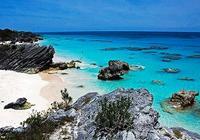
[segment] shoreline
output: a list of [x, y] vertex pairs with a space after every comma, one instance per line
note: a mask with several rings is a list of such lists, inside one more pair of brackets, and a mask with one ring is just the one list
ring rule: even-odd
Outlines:
[[[90, 92], [97, 92], [101, 93], [101, 90], [96, 87], [92, 87], [86, 83], [91, 80], [91, 77], [87, 75], [83, 72], [79, 70], [75, 69], [68, 69], [66, 70], [51, 71], [46, 71], [35, 74], [29, 74], [23, 73], [7, 70], [0, 70], [0, 82], [2, 83], [0, 86], [0, 96], [1, 94], [0, 103], [0, 112], [1, 110], [0, 119], [0, 128], [8, 126], [19, 127], [21, 122], [27, 119], [31, 114], [32, 110], [41, 111], [47, 110], [51, 105], [54, 101], [61, 102], [63, 101], [61, 95], [60, 91], [65, 88], [68, 90], [69, 94], [73, 99], [73, 103], [80, 97]], [[11, 102], [15, 102], [19, 98], [23, 97], [27, 98], [27, 101], [35, 105], [28, 109], [24, 110], [4, 109], [5, 105]], [[60, 58], [56, 56], [56, 60]], [[62, 73], [66, 73], [63, 76]], [[78, 87], [82, 85], [84, 87]]]
[[[1, 99], [0, 108], [0, 112], [1, 110], [0, 117], [0, 127], [10, 126], [14, 126], [15, 127], [21, 125], [19, 124], [31, 115], [32, 110], [42, 111], [47, 109], [49, 104], [47, 100], [41, 96], [40, 95], [40, 90], [48, 84], [48, 82], [41, 79], [41, 77], [37, 74], [28, 74], [11, 71], [0, 70], [0, 83], [1, 81], [0, 90]], [[14, 102], [19, 98], [21, 98], [23, 97], [27, 98], [27, 101], [34, 105], [30, 109], [24, 110], [4, 109], [4, 106], [9, 103]]]

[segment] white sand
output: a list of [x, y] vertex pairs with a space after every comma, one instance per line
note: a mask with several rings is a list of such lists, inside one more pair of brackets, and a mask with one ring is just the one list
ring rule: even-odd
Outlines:
[[[41, 96], [40, 97], [40, 92], [41, 88], [49, 84], [48, 83], [47, 81], [42, 80], [39, 74], [30, 75], [30, 74], [19, 73], [11, 71], [6, 71], [0, 70], [0, 127], [9, 126], [19, 126], [20, 122], [24, 120], [29, 116], [32, 111], [32, 109], [39, 111], [47, 109], [49, 107], [49, 103], [46, 99]], [[17, 98], [19, 98], [23, 97], [27, 98], [28, 102], [29, 102], [36, 105], [31, 108], [31, 109], [26, 110], [22, 110], [4, 109], [5, 105], [11, 102], [15, 102]]]
[[[34, 74], [28, 74], [11, 71], [0, 70], [0, 127], [11, 126], [16, 127], [20, 126], [20, 123], [28, 118], [32, 112], [33, 109], [39, 111], [47, 110], [51, 105], [52, 102], [57, 101], [59, 102], [62, 101], [61, 96], [60, 90], [66, 88], [67, 88], [70, 95], [73, 99], [74, 102], [80, 97], [89, 92], [96, 91], [100, 93], [104, 93], [94, 84], [91, 84], [91, 81], [95, 81], [93, 76], [84, 74], [81, 70], [71, 69], [60, 71], [56, 72], [59, 74], [50, 74], [46, 73]], [[19, 98], [24, 97], [32, 104], [36, 104], [30, 109], [24, 110], [4, 109], [5, 105], [11, 102], [15, 102]], [[81, 63], [81, 69], [92, 65], [86, 65], [83, 63]], [[56, 57], [56, 62], [63, 61], [63, 58]], [[69, 74], [63, 75], [58, 73], [62, 73], [64, 72]], [[77, 87], [81, 85], [85, 86], [83, 88]], [[94, 67], [96, 66], [91, 66]]]
[[[57, 74], [64, 82], [63, 84], [65, 88], [67, 88], [68, 91], [70, 96], [72, 97], [74, 102], [80, 97], [86, 94], [86, 93], [93, 92], [97, 92], [101, 94], [106, 93], [101, 89], [94, 83], [92, 82], [96, 80], [92, 75], [86, 74], [81, 70], [73, 69], [68, 69], [61, 72], [69, 73], [67, 75], [63, 75]], [[84, 87], [79, 87], [80, 85]]]

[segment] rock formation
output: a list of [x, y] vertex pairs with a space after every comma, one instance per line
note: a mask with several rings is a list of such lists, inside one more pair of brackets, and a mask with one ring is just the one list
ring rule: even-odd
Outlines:
[[20, 98], [15, 101], [17, 102], [8, 103], [10, 104], [5, 105], [4, 109], [10, 109], [10, 108], [14, 109], [18, 109], [23, 107], [27, 101], [27, 99], [25, 98]]
[[98, 79], [105, 80], [115, 80], [124, 79], [121, 76], [128, 72], [130, 69], [129, 64], [125, 62], [123, 62], [116, 60], [110, 60], [108, 63], [109, 66], [102, 69], [100, 71], [98, 75]]
[[0, 45], [0, 69], [3, 70], [13, 70], [19, 72], [32, 73], [36, 73], [45, 69], [49, 68], [52, 63], [52, 59], [54, 55], [55, 52], [53, 47], [51, 46], [40, 46], [37, 44], [29, 43], [31, 44], [24, 44], [18, 45], [12, 44], [4, 45]]
[[[167, 140], [171, 139], [176, 140], [182, 138], [193, 140], [197, 139], [200, 137], [198, 134], [189, 132], [184, 129], [178, 128], [180, 129], [162, 127], [158, 121], [159, 115], [152, 107], [153, 100], [153, 96], [145, 89], [118, 89], [108, 94], [102, 95], [102, 96], [95, 92], [86, 94], [77, 100], [72, 106], [71, 112], [74, 112], [74, 122], [69, 126], [65, 125], [72, 130], [68, 135], [71, 139], [80, 140], [85, 139], [89, 140], [93, 140], [96, 128], [95, 119], [97, 115], [100, 110], [99, 106], [99, 102], [104, 99], [107, 98], [109, 102], [113, 102], [122, 97], [126, 97], [131, 99], [132, 104], [128, 111], [130, 112], [134, 119], [132, 123], [133, 129], [126, 131], [119, 131], [114, 135], [112, 139], [121, 140]], [[50, 138], [51, 139], [58, 139], [58, 137], [65, 138], [67, 137], [59, 133], [54, 132]], [[99, 137], [96, 139], [105, 139], [108, 137]], [[180, 135], [177, 136], [177, 133], [180, 133]], [[75, 113], [74, 111], [75, 108]], [[63, 115], [58, 115], [61, 116]]]
[[174, 68], [165, 68], [164, 67], [163, 72], [168, 73], [179, 73], [180, 71], [180, 69]]
[[191, 106], [195, 103], [195, 97], [199, 95], [200, 94], [194, 91], [188, 91], [182, 90], [178, 92], [173, 94], [171, 98], [170, 99], [169, 103], [173, 105], [174, 108], [182, 109], [183, 108]]
[[38, 35], [30, 32], [14, 31], [9, 29], [1, 30], [0, 28], [0, 42], [11, 41], [13, 44], [17, 42], [21, 42], [19, 43], [25, 42], [32, 43], [43, 39]]
[[[36, 73], [45, 69], [49, 68], [49, 67], [52, 63], [52, 59], [54, 55], [55, 52], [53, 47], [51, 46], [38, 46], [40, 45], [35, 43], [35, 42], [42, 39], [39, 35], [29, 32], [22, 32], [14, 31], [7, 29], [3, 30], [0, 30], [0, 69], [3, 70], [13, 70], [19, 72], [32, 73]], [[10, 43], [5, 43], [3, 42], [7, 41]], [[22, 44], [17, 44], [17, 42], [21, 43]]]
[[[197, 140], [200, 138], [200, 135], [191, 132], [181, 128], [168, 128], [161, 126], [158, 121], [159, 115], [152, 107], [153, 100], [153, 96], [145, 89], [118, 89], [108, 94], [100, 95], [95, 92], [86, 94], [80, 98], [67, 110], [61, 109], [55, 112], [53, 112], [47, 117], [46, 121], [49, 123], [53, 122], [54, 123], [58, 123], [63, 120], [67, 118], [73, 121], [64, 124], [64, 126], [58, 127], [49, 137], [50, 140], [59, 139], [67, 139], [82, 140], [84, 139], [89, 140], [93, 140], [96, 129], [96, 124], [95, 119], [97, 115], [101, 108], [100, 108], [99, 104], [103, 99], [107, 98], [109, 102], [114, 102], [122, 97], [126, 97], [130, 99], [132, 105], [128, 109], [128, 111], [134, 119], [131, 123], [132, 127], [129, 131], [124, 131], [118, 130], [112, 137], [112, 139], [121, 140], [176, 140], [180, 139]], [[27, 129], [22, 127], [14, 128], [10, 127], [0, 128], [0, 136], [2, 136], [12, 132], [12, 134], [26, 133]], [[105, 137], [99, 137], [95, 139], [105, 139], [108, 137], [104, 136]]]
[[166, 84], [162, 81], [160, 80], [153, 80], [150, 82], [154, 85], [164, 86]]

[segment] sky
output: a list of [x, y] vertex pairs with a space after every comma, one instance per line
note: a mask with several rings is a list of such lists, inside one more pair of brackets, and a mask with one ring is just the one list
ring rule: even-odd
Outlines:
[[193, 31], [200, 32], [200, 0], [0, 0], [0, 29], [9, 28], [17, 30], [33, 31], [37, 32], [80, 31], [150, 31]]

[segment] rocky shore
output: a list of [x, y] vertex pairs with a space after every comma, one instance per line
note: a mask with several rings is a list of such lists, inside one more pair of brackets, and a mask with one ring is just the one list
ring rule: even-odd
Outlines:
[[14, 71], [28, 73], [32, 74], [37, 73], [41, 71], [48, 70], [48, 69], [63, 70], [69, 68], [76, 68], [75, 64], [77, 61], [66, 62], [58, 63], [53, 63], [53, 59], [55, 52], [54, 48], [51, 46], [41, 46], [38, 44], [34, 42], [36, 42], [42, 39], [39, 35], [29, 32], [20, 32], [14, 31], [7, 29], [3, 30], [0, 30], [0, 70], [12, 70]]
[[10, 43], [14, 44], [18, 42], [21, 43], [25, 42], [28, 43], [32, 43], [36, 42], [40, 40], [42, 40], [42, 38], [37, 34], [35, 34], [31, 32], [16, 31], [8, 29], [1, 30], [0, 28], [0, 42], [3, 42], [10, 41]]
[[[63, 124], [58, 126], [48, 135], [48, 139], [72, 139], [81, 140], [85, 139], [89, 140], [98, 139], [107, 139], [109, 138], [119, 140], [155, 140], [176, 140], [180, 139], [191, 140], [196, 140], [200, 139], [200, 135], [186, 130], [182, 128], [170, 128], [164, 127], [158, 122], [159, 114], [152, 107], [153, 100], [153, 96], [145, 89], [124, 89], [120, 88], [108, 94], [100, 95], [95, 92], [86, 94], [80, 98], [73, 104], [67, 109], [60, 109], [56, 111], [49, 114], [43, 123], [47, 122], [51, 124], [60, 124], [61, 121]], [[95, 138], [95, 134], [97, 129], [97, 125], [96, 118], [98, 114], [102, 109], [99, 103], [105, 99], [106, 97], [109, 102], [113, 103], [122, 98], [128, 98], [131, 103], [127, 111], [130, 113], [133, 119], [130, 124], [132, 127], [129, 129], [120, 130], [120, 129], [111, 136], [107, 135], [99, 136]], [[0, 128], [0, 136], [3, 137], [9, 134], [20, 136], [21, 134], [25, 134], [31, 129], [30, 126], [25, 127], [21, 127], [15, 128], [10, 127]], [[21, 139], [25, 139], [25, 137], [21, 137]], [[21, 135], [22, 136], [26, 135]]]
[[[53, 139], [51, 140], [60, 139], [90, 140], [97, 139], [136, 140], [176, 140], [180, 139], [187, 140], [196, 140], [200, 139], [200, 135], [186, 130], [182, 128], [168, 128], [159, 124], [159, 113], [152, 108], [153, 100], [152, 94], [146, 89], [127, 89], [119, 88], [110, 93], [103, 95], [101, 95], [96, 92], [89, 93], [81, 97], [74, 103], [64, 108], [62, 107], [57, 107], [57, 109], [51, 109], [44, 113], [37, 112], [25, 121], [27, 124], [20, 127], [15, 127], [9, 126], [0, 128], [0, 139]], [[0, 30], [0, 70], [12, 70], [14, 71], [32, 74], [37, 73], [42, 71], [53, 74], [52, 71], [63, 70], [70, 68], [76, 68], [81, 68], [75, 65], [82, 62], [78, 61], [53, 63], [55, 51], [52, 46], [41, 46], [35, 42], [43, 39], [39, 36], [29, 32], [18, 32], [5, 29], [7, 30]], [[124, 78], [122, 76], [130, 70], [143, 70], [144, 66], [129, 66], [128, 63], [117, 60], [112, 60], [108, 62], [108, 67], [102, 68], [99, 72], [98, 79], [103, 80], [119, 80]], [[195, 102], [195, 97], [198, 94], [191, 92], [181, 92], [173, 94], [170, 102], [173, 106], [181, 108], [193, 105]], [[20, 98], [15, 102], [10, 102], [5, 108], [21, 109], [28, 100], [25, 98]], [[129, 47], [124, 49], [131, 51], [140, 51], [165, 50], [169, 48], [159, 46], [152, 46], [148, 48]], [[168, 56], [163, 56], [164, 61], [181, 60], [181, 56], [174, 54], [164, 54]], [[181, 70], [174, 68], [164, 68], [161, 72], [172, 73], [179, 73]], [[165, 85], [161, 80], [152, 80], [152, 84], [161, 85]], [[103, 51], [119, 50], [115, 48], [108, 48]], [[35, 129], [41, 130], [41, 134], [35, 133]], [[79, 85], [78, 88], [83, 88], [83, 85]], [[185, 78], [183, 80], [191, 80]]]

